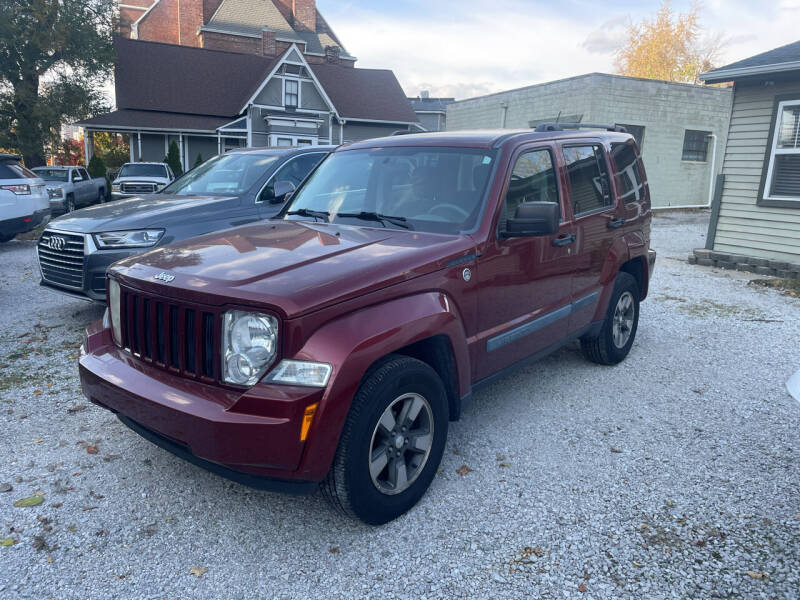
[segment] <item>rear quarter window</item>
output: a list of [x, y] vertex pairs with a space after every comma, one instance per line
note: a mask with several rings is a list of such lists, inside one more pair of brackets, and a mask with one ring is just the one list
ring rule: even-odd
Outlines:
[[644, 181], [635, 148], [632, 142], [626, 143], [616, 143], [611, 145], [611, 152], [614, 165], [614, 179], [621, 200], [627, 203], [642, 201], [644, 194]]
[[20, 179], [39, 178], [36, 174], [22, 166], [18, 161], [2, 161], [0, 164], [0, 179]]

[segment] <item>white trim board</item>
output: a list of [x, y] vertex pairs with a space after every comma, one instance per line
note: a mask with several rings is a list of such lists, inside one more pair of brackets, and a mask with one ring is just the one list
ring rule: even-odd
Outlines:
[[766, 176], [764, 183], [763, 198], [766, 200], [779, 200], [794, 201], [800, 203], [800, 195], [796, 196], [771, 196], [772, 180], [776, 155], [800, 155], [800, 147], [796, 138], [795, 143], [796, 147], [791, 149], [778, 149], [777, 144], [780, 134], [780, 127], [782, 115], [784, 107], [796, 106], [800, 107], [800, 98], [796, 99], [779, 102], [775, 117], [773, 136], [769, 148], [770, 154], [769, 163]]

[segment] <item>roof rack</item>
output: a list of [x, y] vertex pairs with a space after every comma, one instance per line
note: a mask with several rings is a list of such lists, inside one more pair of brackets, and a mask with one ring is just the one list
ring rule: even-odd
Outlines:
[[571, 129], [603, 129], [609, 131], [624, 133], [627, 133], [626, 127], [616, 125], [581, 123], [555, 122], [550, 122], [548, 123], [542, 123], [536, 126], [535, 131], [538, 132], [546, 132], [561, 131]]

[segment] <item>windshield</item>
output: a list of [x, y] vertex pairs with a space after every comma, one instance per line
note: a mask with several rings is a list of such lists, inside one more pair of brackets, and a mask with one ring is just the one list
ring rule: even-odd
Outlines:
[[66, 182], [68, 175], [68, 169], [58, 169], [38, 168], [33, 170], [36, 175], [46, 181], [57, 181]]
[[285, 214], [287, 219], [308, 219], [430, 232], [455, 234], [473, 229], [481, 213], [482, 202], [494, 161], [494, 152], [482, 149], [427, 147], [402, 147], [344, 151], [332, 154], [314, 173], [293, 199]]
[[168, 176], [165, 166], [157, 164], [126, 164], [121, 169], [118, 177], [154, 177], [167, 178]]
[[187, 173], [160, 191], [164, 194], [183, 195], [240, 195], [247, 191], [261, 179], [278, 159], [280, 155], [272, 155], [246, 152], [221, 155], [211, 159]]

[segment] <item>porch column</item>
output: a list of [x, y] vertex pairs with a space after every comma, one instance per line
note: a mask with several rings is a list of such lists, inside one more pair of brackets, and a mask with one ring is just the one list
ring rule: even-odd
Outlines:
[[131, 163], [135, 162], [134, 141], [133, 137], [133, 133], [129, 133], [129, 147], [130, 161]]
[[168, 135], [166, 133], [164, 136], [164, 151], [165, 157], [166, 157], [168, 153], [169, 147]]
[[84, 158], [85, 162], [84, 164], [88, 167], [89, 162], [90, 158], [89, 153], [89, 141], [88, 139], [89, 135], [89, 131], [85, 129], [84, 134]]
[[222, 154], [221, 132], [218, 129], [217, 133], [218, 151], [218, 155]]
[[186, 167], [184, 158], [183, 141], [183, 134], [179, 132], [179, 145], [178, 143], [180, 154], [180, 160], [182, 169], [185, 173]]
[[141, 132], [137, 132], [138, 146], [138, 153], [139, 159], [141, 162], [142, 156], [142, 149], [141, 136]]

